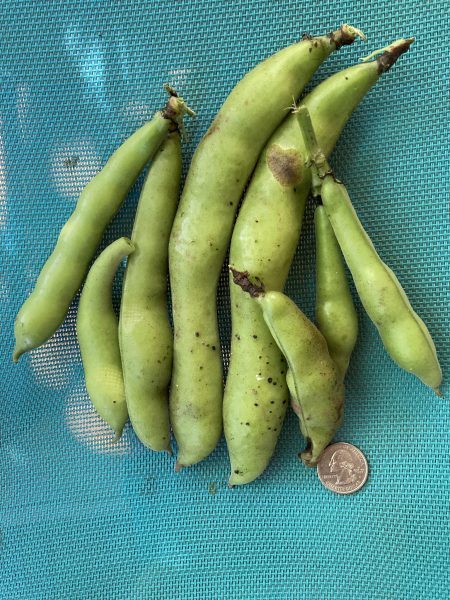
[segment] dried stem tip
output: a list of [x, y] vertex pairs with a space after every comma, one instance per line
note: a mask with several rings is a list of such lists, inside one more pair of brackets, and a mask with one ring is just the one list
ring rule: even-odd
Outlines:
[[379, 73], [383, 73], [389, 70], [403, 53], [407, 52], [409, 48], [414, 41], [414, 38], [408, 38], [406, 39], [402, 38], [397, 40], [388, 46], [374, 51], [367, 56], [361, 59], [362, 62], [366, 62], [377, 56], [378, 69]]
[[241, 287], [243, 291], [248, 293], [252, 298], [257, 298], [265, 293], [265, 289], [263, 283], [257, 278], [254, 279], [260, 284], [250, 282], [248, 271], [242, 272], [237, 270], [230, 266], [229, 268], [232, 274], [233, 278], [233, 282]]
[[355, 27], [351, 26], [347, 24], [343, 24], [339, 29], [328, 34], [332, 42], [334, 42], [336, 49], [340, 49], [342, 46], [351, 44], [355, 41], [356, 37], [360, 37], [361, 39], [365, 41], [366, 37], [363, 32], [359, 29]]

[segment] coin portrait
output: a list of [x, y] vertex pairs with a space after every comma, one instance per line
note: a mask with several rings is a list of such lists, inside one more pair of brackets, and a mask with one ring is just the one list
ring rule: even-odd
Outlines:
[[342, 442], [331, 445], [325, 450], [318, 464], [317, 470], [319, 478], [325, 487], [339, 494], [349, 494], [355, 492], [361, 488], [367, 480], [368, 472], [368, 466], [367, 461], [361, 451], [353, 445]]

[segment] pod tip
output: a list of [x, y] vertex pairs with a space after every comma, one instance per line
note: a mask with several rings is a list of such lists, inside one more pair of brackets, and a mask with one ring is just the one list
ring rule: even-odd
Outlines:
[[18, 348], [17, 344], [14, 348], [13, 352], [12, 359], [14, 363], [17, 363], [22, 355], [23, 353], [24, 355], [25, 350]]
[[179, 472], [183, 469], [184, 465], [182, 464], [177, 460], [175, 464], [174, 471], [178, 473]]
[[380, 74], [389, 70], [395, 63], [401, 55], [407, 52], [412, 43], [416, 40], [413, 36], [409, 38], [402, 38], [397, 40], [385, 47], [376, 50], [364, 57], [360, 59], [362, 62], [366, 62], [375, 57], [378, 64], [378, 71]]
[[434, 389], [434, 391], [438, 397], [443, 398], [444, 396], [440, 389], [439, 388], [435, 388], [437, 389]]
[[121, 437], [123, 429], [119, 429], [121, 430], [115, 430], [115, 434], [113, 439], [112, 442], [114, 444], [118, 443]]

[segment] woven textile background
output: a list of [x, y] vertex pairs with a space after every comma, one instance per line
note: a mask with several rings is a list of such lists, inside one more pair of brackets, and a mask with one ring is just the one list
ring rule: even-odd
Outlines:
[[[445, 83], [448, 70], [448, 1], [321, 0], [161, 1], [50, 1], [4, 0], [0, 3], [0, 193], [1, 279], [0, 598], [7, 600], [63, 599], [116, 600], [302, 599], [316, 600], [444, 598], [449, 591], [448, 383], [441, 400], [391, 362], [359, 302], [360, 334], [348, 376], [345, 423], [335, 439], [354, 443], [364, 451], [371, 467], [367, 485], [355, 496], [337, 496], [322, 487], [314, 470], [306, 470], [295, 457], [302, 446], [296, 417], [288, 415], [272, 464], [258, 481], [241, 489], [227, 489], [228, 464], [224, 441], [204, 463], [176, 475], [173, 470], [174, 459], [145, 451], [129, 428], [117, 445], [91, 408], [85, 391], [75, 332], [76, 301], [61, 329], [49, 343], [12, 365], [13, 321], [84, 185], [104, 163], [112, 151], [165, 101], [161, 83], [170, 81], [199, 113], [199, 119], [187, 123], [191, 141], [184, 145], [185, 166], [204, 131], [233, 85], [260, 60], [307, 32], [323, 33], [346, 21], [363, 29], [369, 39], [333, 55], [318, 73], [314, 83], [399, 37], [414, 35], [417, 41], [368, 96], [346, 127], [332, 158], [337, 174], [345, 179], [358, 212], [382, 257], [395, 271], [435, 339], [445, 376], [449, 368], [448, 328], [449, 322], [447, 189], [449, 157]], [[311, 210], [307, 211], [301, 244], [288, 283], [288, 292], [312, 317], [314, 259]], [[137, 185], [108, 231], [103, 244], [130, 232], [139, 190]], [[223, 276], [220, 289], [220, 322], [224, 342], [229, 338], [228, 290]]]

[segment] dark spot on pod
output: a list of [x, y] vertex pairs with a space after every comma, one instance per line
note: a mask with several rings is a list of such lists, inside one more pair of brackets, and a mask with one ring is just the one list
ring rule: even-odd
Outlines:
[[345, 76], [345, 80], [348, 80], [348, 78], [349, 77]]
[[309, 53], [313, 52], [312, 51], [312, 47], [309, 48]]
[[282, 376], [284, 373], [283, 369], [280, 373]]
[[200, 336], [200, 334], [197, 330], [197, 332], [195, 332], [195, 336], [198, 337]]
[[272, 414], [274, 412], [270, 410], [269, 413], [270, 414]]
[[240, 474], [240, 472], [237, 468], [236, 470], [234, 470], [235, 475], [236, 474]]
[[200, 366], [199, 369], [202, 370], [203, 370], [203, 366]]
[[253, 336], [253, 339], [257, 339], [257, 335], [253, 334], [252, 338]]
[[268, 430], [271, 430], [273, 428], [269, 427], [268, 426]]
[[274, 428], [274, 431], [277, 431], [277, 428]]
[[269, 362], [266, 362], [266, 365], [269, 365]]
[[268, 383], [272, 383], [273, 380], [270, 376], [268, 379]]
[[115, 399], [114, 401], [113, 399], [113, 403], [116, 403]]
[[263, 356], [258, 356], [258, 359], [261, 359], [262, 357]]
[[216, 349], [216, 348], [213, 344], [213, 346], [211, 346], [211, 348], [214, 352]]
[[248, 426], [251, 424], [248, 422], [245, 423], [247, 427]]
[[287, 401], [285, 399], [283, 402], [283, 405], [285, 405]]
[[276, 403], [272, 400], [272, 401], [269, 402], [272, 404]]
[[237, 334], [235, 334], [236, 339], [239, 340], [241, 339], [239, 335]]
[[233, 206], [234, 204], [231, 200], [229, 203], [230, 206]]
[[285, 149], [277, 144], [273, 144], [268, 151], [266, 161], [269, 168], [274, 178], [284, 187], [291, 187], [301, 180], [303, 173], [303, 165], [295, 149], [291, 148]]
[[255, 223], [259, 223], [259, 220], [255, 220]]
[[254, 403], [255, 408], [256, 407], [259, 406], [258, 403]]

